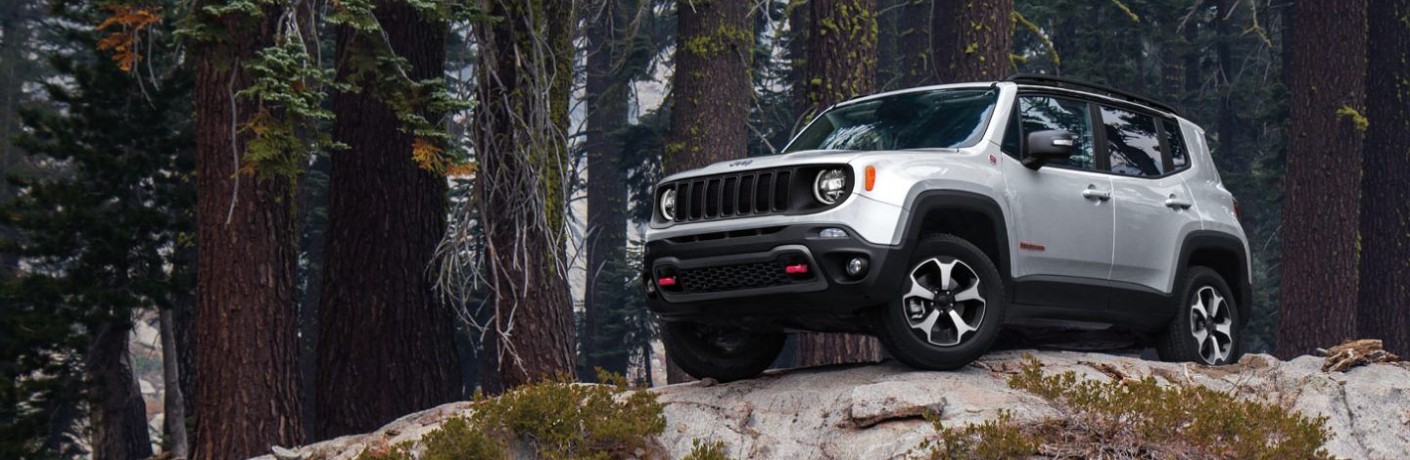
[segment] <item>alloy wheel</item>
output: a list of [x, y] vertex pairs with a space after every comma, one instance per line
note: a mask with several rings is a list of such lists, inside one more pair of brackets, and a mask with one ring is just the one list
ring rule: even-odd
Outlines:
[[1232, 328], [1233, 320], [1229, 305], [1223, 296], [1212, 286], [1202, 286], [1195, 293], [1191, 302], [1190, 330], [1199, 348], [1198, 353], [1206, 364], [1215, 364], [1227, 359], [1232, 352], [1233, 346]]
[[980, 279], [976, 271], [958, 258], [938, 257], [921, 261], [910, 273], [911, 288], [902, 298], [908, 323], [913, 332], [934, 346], [948, 347], [958, 345], [978, 330], [984, 318], [986, 302], [980, 290]]

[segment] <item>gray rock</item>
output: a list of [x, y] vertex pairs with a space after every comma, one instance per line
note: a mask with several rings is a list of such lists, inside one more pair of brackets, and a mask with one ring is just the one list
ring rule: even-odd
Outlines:
[[[722, 384], [689, 383], [652, 389], [665, 405], [666, 431], [656, 440], [671, 459], [686, 455], [695, 439], [723, 441], [728, 454], [736, 458], [811, 458], [886, 459], [904, 455], [935, 432], [922, 417], [926, 413], [938, 414], [944, 425], [963, 425], [992, 419], [1005, 410], [1017, 421], [1033, 421], [1054, 415], [1053, 409], [1036, 396], [1007, 387], [1006, 379], [1020, 368], [1023, 354], [1030, 353], [1042, 361], [1047, 374], [1072, 370], [1089, 379], [1113, 379], [1110, 369], [1133, 378], [1154, 376], [1161, 382], [1197, 384], [1243, 397], [1282, 405], [1312, 416], [1325, 416], [1331, 437], [1326, 447], [1334, 455], [1347, 458], [1388, 459], [1410, 458], [1410, 370], [1402, 364], [1377, 364], [1332, 374], [1321, 372], [1321, 359], [1307, 356], [1284, 362], [1267, 355], [1248, 355], [1238, 364], [1218, 368], [1141, 360], [1137, 357], [1062, 351], [1007, 351], [992, 353], [970, 367], [951, 372], [920, 372], [895, 363], [771, 371], [756, 379]], [[450, 416], [469, 413], [469, 403], [455, 403], [404, 417], [373, 433], [345, 437], [296, 449], [308, 458], [352, 459], [366, 447], [388, 445], [419, 438]]]

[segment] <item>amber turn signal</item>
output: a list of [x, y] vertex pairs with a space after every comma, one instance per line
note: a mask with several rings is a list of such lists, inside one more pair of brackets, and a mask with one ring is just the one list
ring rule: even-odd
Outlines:
[[865, 169], [865, 191], [872, 191], [874, 187], [876, 175], [876, 171], [874, 166], [868, 165]]

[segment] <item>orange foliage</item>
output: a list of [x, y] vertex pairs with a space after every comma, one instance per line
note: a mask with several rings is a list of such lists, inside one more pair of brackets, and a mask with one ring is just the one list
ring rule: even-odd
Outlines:
[[99, 50], [113, 52], [112, 58], [123, 71], [130, 71], [141, 58], [138, 48], [141, 39], [140, 35], [142, 31], [162, 21], [161, 8], [114, 3], [103, 6], [111, 13], [96, 29], [109, 33], [96, 43]]

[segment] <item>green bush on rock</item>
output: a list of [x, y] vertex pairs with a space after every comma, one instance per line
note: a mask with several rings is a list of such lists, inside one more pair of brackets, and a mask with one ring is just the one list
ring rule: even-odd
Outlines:
[[414, 455], [417, 446], [411, 442], [380, 449], [366, 449], [358, 460], [406, 460], [417, 458], [428, 460], [456, 459], [471, 460], [505, 458], [511, 442], [533, 448], [539, 457], [552, 460], [585, 459], [611, 459], [631, 456], [638, 449], [651, 450], [650, 439], [664, 430], [665, 422], [662, 407], [653, 393], [646, 391], [630, 392], [622, 376], [600, 373], [598, 385], [577, 384], [565, 378], [517, 388], [495, 398], [477, 396], [473, 411], [469, 416], [450, 418], [438, 429], [427, 434], [420, 440], [421, 456]]
[[1059, 457], [1066, 458], [1192, 458], [1251, 459], [1332, 459], [1323, 447], [1327, 437], [1324, 418], [1312, 419], [1275, 405], [1237, 399], [1232, 395], [1200, 386], [1162, 386], [1153, 378], [1109, 382], [1080, 379], [1071, 371], [1055, 375], [1043, 375], [1040, 362], [1028, 356], [1020, 373], [1009, 378], [1009, 386], [1035, 394], [1050, 403], [1059, 416], [1032, 423], [1017, 423], [1005, 412], [997, 420], [958, 428], [944, 427], [938, 417], [929, 417], [939, 436], [924, 443], [916, 450], [931, 459]]

